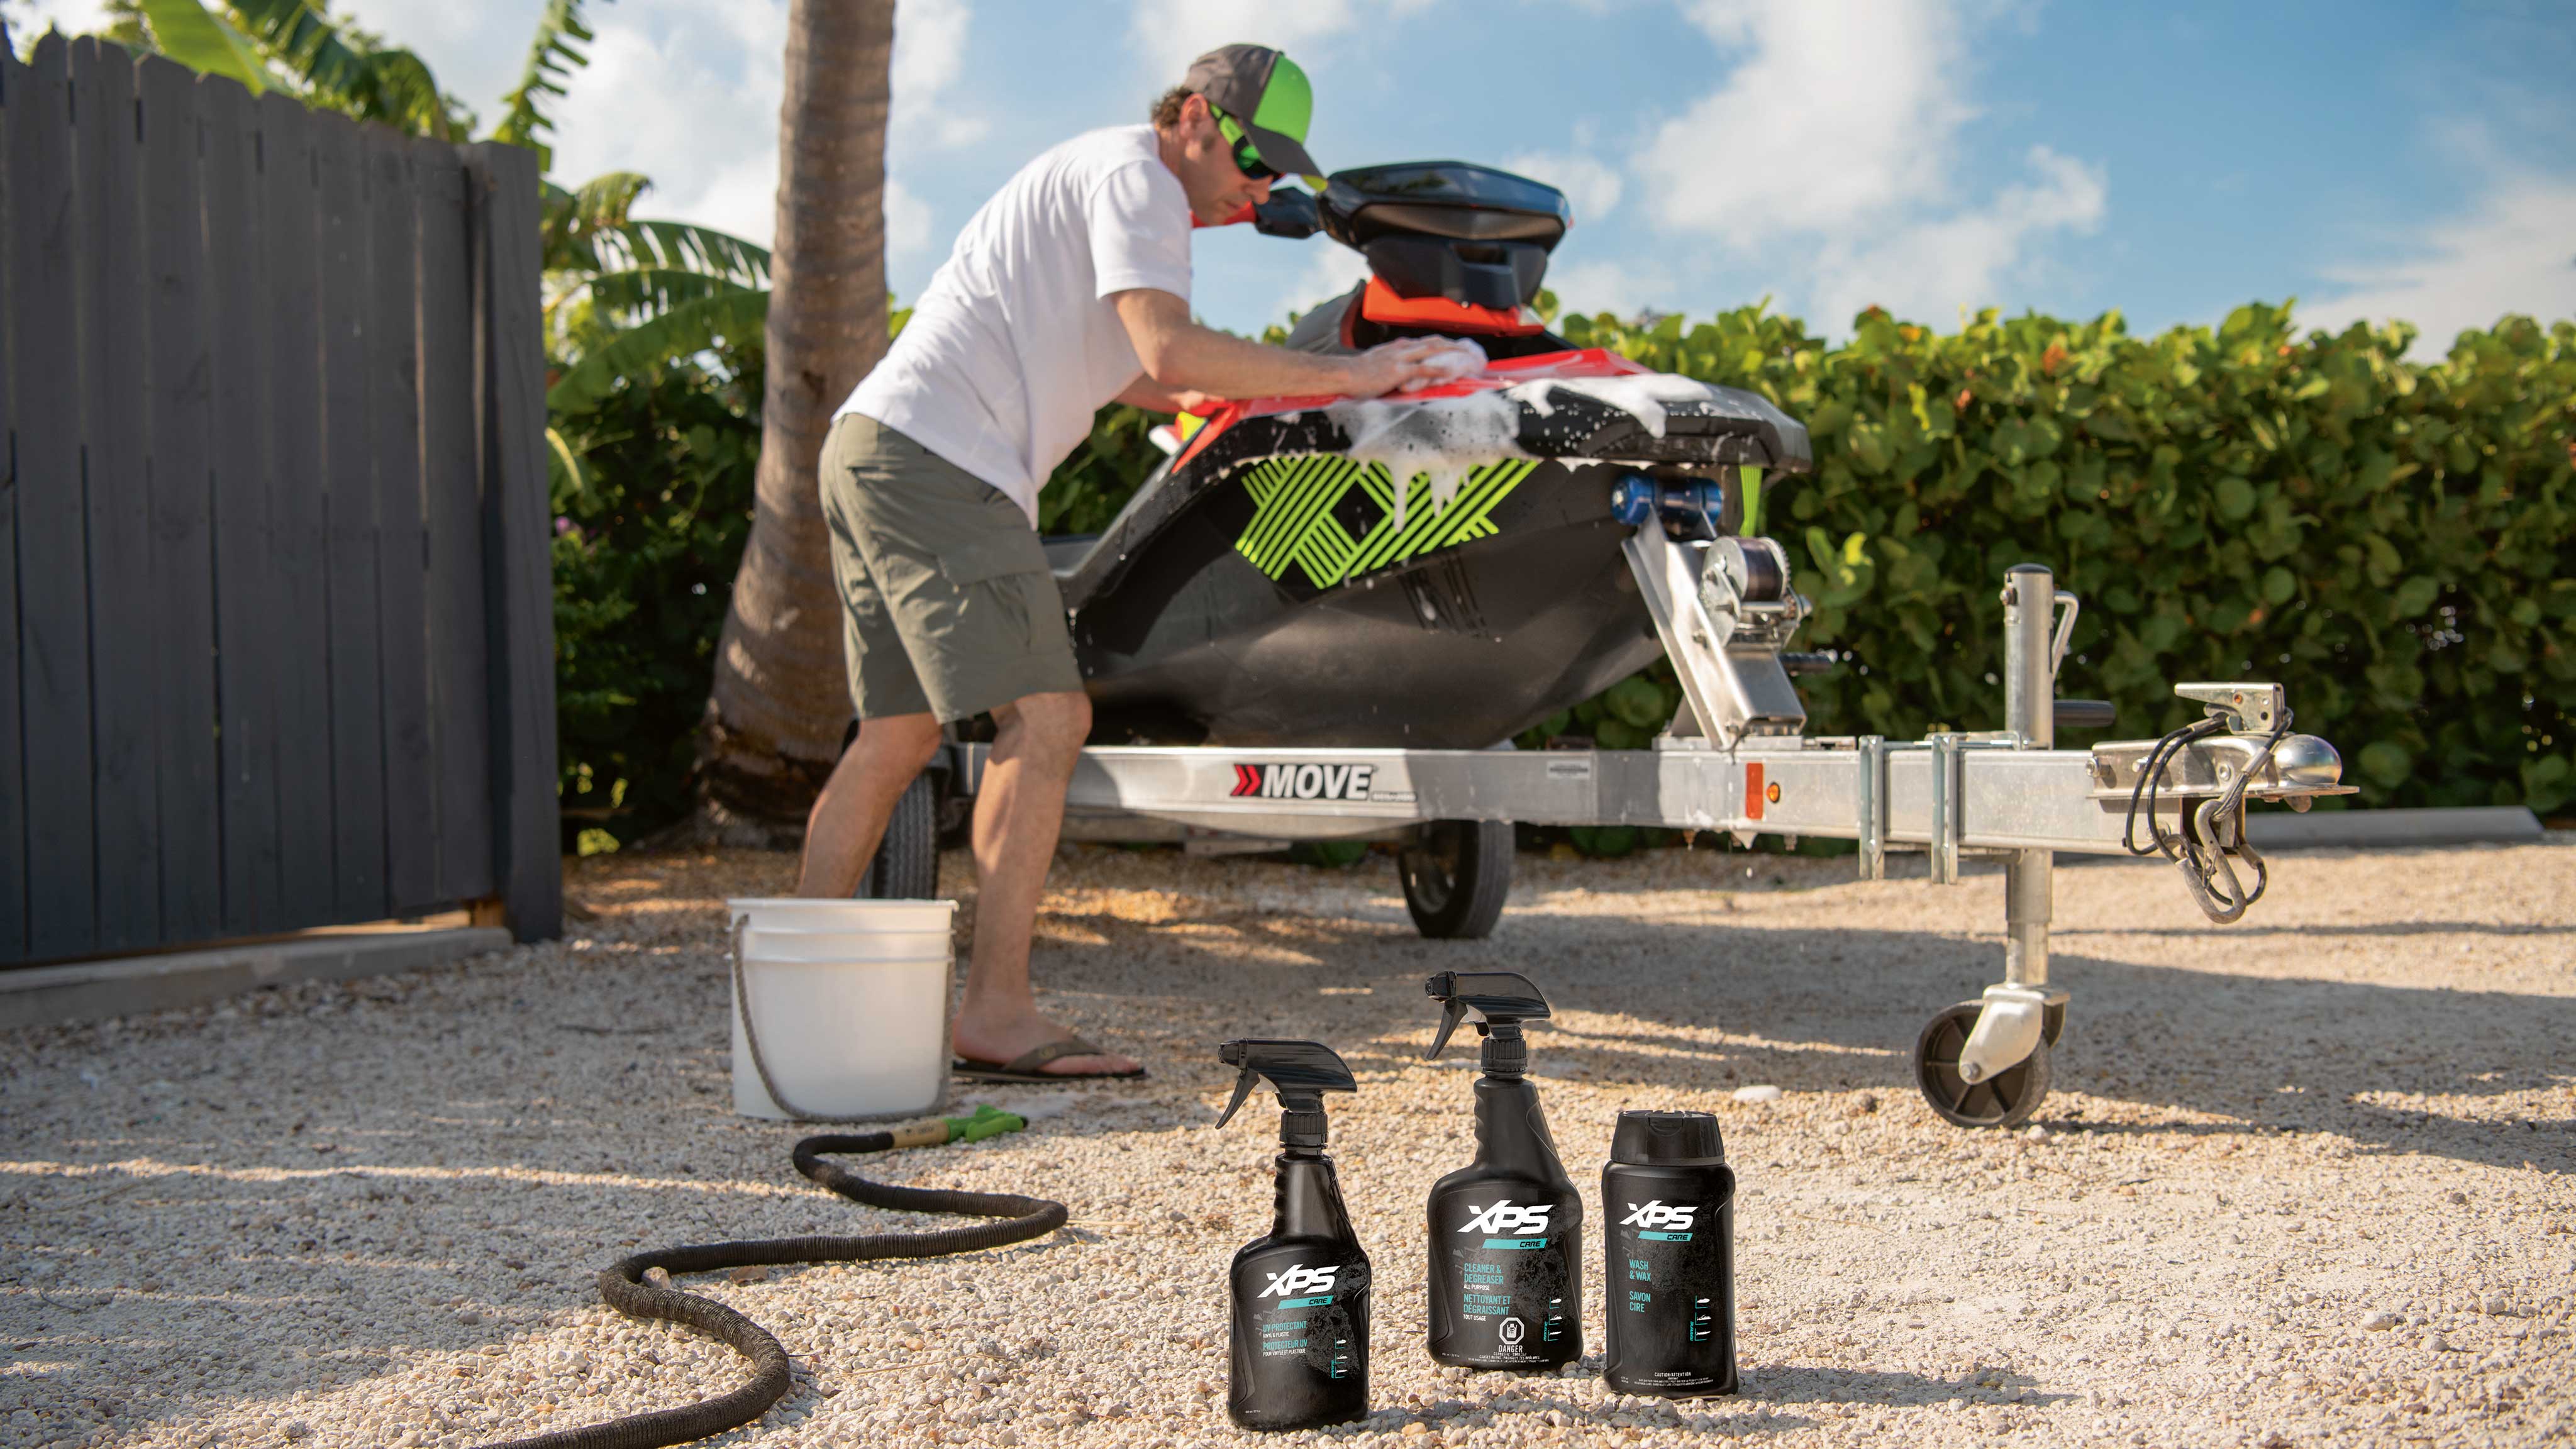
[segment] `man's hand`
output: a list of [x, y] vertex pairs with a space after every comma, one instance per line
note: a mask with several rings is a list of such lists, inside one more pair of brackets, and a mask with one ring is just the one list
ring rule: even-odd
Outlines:
[[1346, 360], [1351, 373], [1342, 391], [1352, 397], [1376, 397], [1418, 381], [1438, 381], [1448, 377], [1446, 370], [1429, 365], [1429, 359], [1446, 351], [1449, 344], [1439, 338], [1411, 338], [1389, 342]]
[[1175, 403], [1194, 393], [1202, 399], [1335, 394], [1372, 398], [1418, 380], [1435, 381], [1445, 374], [1424, 361], [1444, 346], [1438, 339], [1411, 339], [1387, 344], [1355, 357], [1317, 355], [1259, 344], [1200, 325], [1189, 318], [1187, 303], [1176, 295], [1151, 288], [1114, 293], [1112, 299], [1154, 393]]

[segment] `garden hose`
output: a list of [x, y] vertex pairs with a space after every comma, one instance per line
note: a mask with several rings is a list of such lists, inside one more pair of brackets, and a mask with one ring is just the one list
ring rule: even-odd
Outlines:
[[671, 1321], [725, 1342], [753, 1364], [752, 1378], [729, 1393], [688, 1405], [500, 1443], [488, 1449], [662, 1449], [724, 1432], [758, 1418], [791, 1387], [790, 1358], [774, 1336], [745, 1316], [714, 1300], [644, 1281], [654, 1268], [673, 1275], [740, 1267], [930, 1257], [994, 1248], [1043, 1236], [1067, 1222], [1067, 1208], [1060, 1202], [1011, 1194], [899, 1187], [876, 1183], [823, 1159], [825, 1154], [860, 1154], [981, 1139], [1025, 1127], [1024, 1118], [982, 1105], [969, 1117], [939, 1119], [875, 1132], [810, 1136], [796, 1144], [792, 1155], [799, 1173], [847, 1199], [888, 1210], [983, 1217], [998, 1221], [926, 1232], [804, 1237], [699, 1244], [634, 1253], [603, 1270], [596, 1281], [603, 1301], [631, 1317]]

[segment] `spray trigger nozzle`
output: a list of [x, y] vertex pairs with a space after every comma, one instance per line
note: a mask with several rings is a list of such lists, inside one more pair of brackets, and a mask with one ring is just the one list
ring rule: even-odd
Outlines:
[[[1453, 998], [1445, 1000], [1441, 1024], [1432, 1043], [1424, 1055], [1425, 1060], [1435, 1059], [1440, 1055], [1463, 1020], [1468, 1007], [1466, 1002]], [[1436, 984], [1453, 973], [1444, 973], [1431, 979]], [[1441, 994], [1435, 986], [1431, 993], [1436, 997]]]
[[1267, 1078], [1278, 1096], [1283, 1112], [1283, 1141], [1288, 1136], [1294, 1117], [1311, 1114], [1317, 1125], [1311, 1129], [1298, 1128], [1298, 1137], [1314, 1136], [1314, 1145], [1321, 1145], [1322, 1093], [1329, 1091], [1357, 1092], [1357, 1081], [1341, 1057], [1321, 1043], [1302, 1040], [1241, 1039], [1222, 1044], [1219, 1054], [1222, 1063], [1240, 1068], [1235, 1090], [1216, 1126], [1223, 1127], [1247, 1099], [1259, 1078]]
[[1221, 1128], [1227, 1124], [1235, 1113], [1249, 1097], [1257, 1082], [1256, 1073], [1247, 1065], [1239, 1073], [1235, 1089], [1229, 1102], [1214, 1125]]
[[1477, 1030], [1490, 1041], [1499, 1036], [1515, 1041], [1519, 1037], [1518, 1026], [1522, 1021], [1547, 1019], [1551, 1014], [1548, 1003], [1535, 984], [1520, 974], [1508, 972], [1442, 972], [1426, 979], [1426, 995], [1443, 1003], [1443, 1022], [1424, 1058], [1437, 1059], [1470, 1009], [1478, 1014]]

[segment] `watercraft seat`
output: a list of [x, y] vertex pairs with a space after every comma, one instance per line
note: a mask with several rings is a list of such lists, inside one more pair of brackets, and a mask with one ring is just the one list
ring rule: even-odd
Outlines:
[[1561, 191], [1499, 169], [1455, 161], [1395, 163], [1336, 172], [1317, 201], [1322, 228], [1329, 237], [1364, 254], [1375, 274], [1402, 298], [1442, 297], [1469, 306], [1511, 309], [1530, 303], [1538, 290], [1550, 253], [1571, 223], [1571, 208]]

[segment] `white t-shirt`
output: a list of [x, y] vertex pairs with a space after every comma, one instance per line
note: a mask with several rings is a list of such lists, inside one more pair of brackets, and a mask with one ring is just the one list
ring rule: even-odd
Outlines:
[[1138, 378], [1143, 369], [1109, 295], [1141, 287], [1190, 296], [1192, 214], [1180, 180], [1161, 162], [1152, 126], [1134, 125], [1095, 130], [1058, 145], [1026, 165], [970, 219], [891, 349], [835, 414], [861, 413], [895, 429], [1015, 499], [1035, 522], [1037, 493], [1055, 466], [1089, 434], [1094, 413]]

